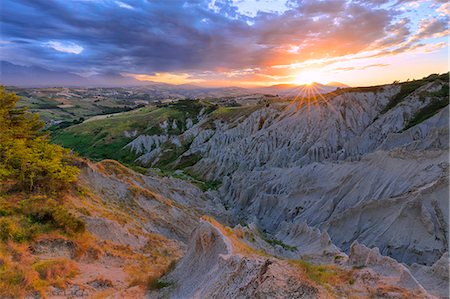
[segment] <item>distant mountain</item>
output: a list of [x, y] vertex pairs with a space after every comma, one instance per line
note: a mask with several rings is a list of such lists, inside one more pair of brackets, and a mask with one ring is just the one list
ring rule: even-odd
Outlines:
[[148, 84], [147, 82], [143, 82], [132, 78], [119, 75], [100, 75], [88, 77], [83, 77], [69, 72], [53, 71], [37, 66], [21, 66], [5, 61], [0, 61], [0, 83], [4, 85], [9, 85], [23, 87], [121, 87], [136, 86]]
[[323, 93], [327, 93], [336, 90], [337, 88], [348, 87], [347, 85], [338, 82], [334, 82], [326, 84], [322, 84], [315, 82], [309, 85], [281, 84], [258, 88], [252, 89], [256, 92], [268, 94], [274, 94], [282, 96], [295, 96], [303, 94], [309, 92], [310, 94]]
[[5, 61], [0, 61], [0, 84], [29, 87], [59, 86], [65, 86], [86, 85], [87, 83], [86, 79], [80, 76], [71, 73], [65, 72], [52, 71], [36, 66], [22, 66], [13, 64]]
[[341, 88], [351, 87], [343, 83], [339, 82], [330, 82], [325, 85], [330, 86], [343, 87]]
[[216, 98], [234, 96], [240, 96], [252, 94], [267, 94], [285, 96], [296, 96], [309, 90], [310, 94], [319, 93], [327, 93], [332, 91], [339, 87], [348, 87], [344, 84], [335, 82], [324, 85], [319, 83], [314, 83], [310, 85], [280, 84], [266, 87], [246, 88], [232, 86], [228, 87], [205, 87], [189, 84], [176, 85], [158, 82], [146, 81], [140, 81], [130, 77], [122, 76], [118, 74], [106, 74], [84, 77], [69, 72], [53, 71], [36, 66], [21, 66], [5, 61], [0, 61], [0, 84], [12, 86], [25, 87], [133, 87], [142, 88], [150, 94], [156, 94], [167, 97], [187, 98], [202, 97]]

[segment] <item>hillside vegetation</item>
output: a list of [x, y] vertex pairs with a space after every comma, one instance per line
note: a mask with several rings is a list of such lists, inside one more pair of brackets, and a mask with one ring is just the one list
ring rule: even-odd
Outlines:
[[[79, 158], [63, 147], [50, 143], [47, 135], [43, 133], [42, 124], [37, 115], [16, 106], [19, 97], [0, 88], [0, 168], [1, 172], [0, 185], [0, 298], [45, 298], [63, 295], [67, 297], [96, 296], [104, 297], [115, 292], [133, 290], [131, 297], [142, 297], [146, 289], [152, 287], [156, 281], [180, 255], [178, 244], [159, 234], [147, 232], [142, 226], [143, 216], [139, 218], [131, 214], [140, 211], [134, 204], [125, 205], [121, 202], [113, 203], [108, 195], [103, 198], [104, 190], [99, 194], [92, 190], [101, 186], [93, 180], [80, 179], [82, 170], [93, 166], [87, 161]], [[110, 165], [107, 169], [99, 165], [94, 174], [103, 177], [125, 176], [126, 186], [135, 192], [147, 190], [135, 185], [133, 172], [114, 161], [101, 165]], [[159, 195], [146, 191], [152, 198]]]
[[79, 172], [78, 168], [73, 166], [74, 158], [68, 150], [54, 144], [50, 144], [47, 137], [41, 133], [42, 124], [37, 115], [30, 113], [25, 109], [16, 107], [18, 98], [15, 94], [7, 93], [4, 88], [0, 88], [0, 123], [2, 127], [0, 133], [0, 297], [14, 297], [36, 292], [42, 295], [47, 286], [51, 284], [62, 284], [67, 279], [74, 276], [76, 271], [70, 261], [64, 259], [39, 261], [32, 258], [28, 248], [30, 243], [42, 235], [55, 234], [70, 238], [74, 238], [85, 231], [84, 223], [67, 210], [62, 203], [61, 194], [69, 189], [76, 179]]
[[60, 144], [67, 148], [71, 148], [80, 154], [93, 160], [98, 161], [104, 159], [114, 159], [128, 164], [133, 163], [136, 158], [134, 154], [124, 147], [137, 136], [141, 134], [158, 135], [164, 133], [160, 124], [166, 121], [167, 123], [176, 124], [176, 128], [171, 127], [168, 131], [168, 135], [178, 135], [186, 129], [186, 120], [190, 118], [193, 122], [197, 122], [197, 116], [203, 108], [206, 114], [215, 109], [215, 106], [199, 101], [186, 101], [157, 106], [152, 105], [128, 112], [82, 123], [54, 133], [52, 139], [56, 143]]

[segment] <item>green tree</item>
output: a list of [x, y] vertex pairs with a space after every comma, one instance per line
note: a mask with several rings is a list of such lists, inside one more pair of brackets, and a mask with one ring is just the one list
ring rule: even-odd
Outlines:
[[43, 124], [39, 119], [38, 115], [30, 112], [23, 108], [17, 108], [16, 105], [19, 98], [15, 94], [7, 92], [4, 87], [0, 87], [0, 181], [11, 181], [16, 183], [16, 186], [25, 191], [33, 192], [38, 191], [52, 192], [61, 190], [65, 188], [76, 179], [79, 169], [70, 165], [72, 156], [68, 150], [48, 142], [48, 137], [42, 133]]

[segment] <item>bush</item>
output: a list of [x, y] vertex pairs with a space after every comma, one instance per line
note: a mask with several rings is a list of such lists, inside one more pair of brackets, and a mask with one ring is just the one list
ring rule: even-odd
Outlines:
[[83, 232], [85, 229], [85, 223], [74, 216], [62, 206], [58, 204], [55, 200], [40, 196], [26, 200], [23, 200], [20, 204], [20, 213], [28, 218], [32, 223], [36, 223], [42, 225], [50, 225], [50, 228], [60, 229], [69, 234]]
[[19, 243], [33, 240], [37, 235], [50, 232], [55, 230], [59, 230], [68, 235], [72, 235], [85, 231], [85, 226], [84, 222], [73, 215], [59, 203], [53, 199], [43, 196], [34, 196], [23, 199], [6, 201], [0, 201], [0, 210], [6, 215], [0, 218], [0, 241], [6, 241], [10, 240]]
[[40, 279], [45, 280], [51, 284], [57, 284], [60, 280], [74, 277], [77, 273], [77, 269], [75, 265], [72, 261], [65, 259], [55, 259], [53, 260], [45, 260], [39, 261], [33, 264], [32, 269], [38, 272]]

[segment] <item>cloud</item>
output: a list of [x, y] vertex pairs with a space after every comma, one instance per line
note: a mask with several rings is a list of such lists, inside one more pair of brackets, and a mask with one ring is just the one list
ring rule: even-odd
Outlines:
[[[272, 66], [294, 66], [298, 68], [314, 64], [329, 64], [351, 57], [377, 55], [392, 55], [417, 50], [426, 38], [444, 36], [448, 32], [445, 25], [446, 17], [440, 14], [446, 3], [432, 10], [437, 17], [423, 20], [416, 31], [411, 16], [403, 14], [394, 1], [382, 0], [361, 1], [327, 0], [318, 1], [306, 0], [289, 0], [279, 11], [272, 11], [273, 2], [265, 1], [266, 8], [258, 9], [258, 1], [215, 0], [127, 1], [104, 0], [88, 1], [5, 0], [0, 15], [2, 22], [2, 41], [15, 41], [2, 51], [3, 58], [19, 64], [34, 64], [51, 68], [59, 68], [78, 73], [94, 73], [160, 74], [192, 74], [184, 80], [196, 78], [206, 80], [212, 76], [210, 71], [218, 75], [214, 79], [227, 78], [260, 78], [288, 76], [288, 70]], [[61, 55], [61, 53], [74, 54], [80, 55]]]
[[354, 67], [340, 67], [333, 69], [336, 71], [346, 71], [359, 70], [363, 70], [371, 68], [380, 67], [385, 67], [389, 66], [389, 64], [385, 64], [380, 63], [376, 64], [372, 64], [364, 66]]
[[122, 73], [121, 75], [139, 80], [140, 81], [145, 81], [160, 82], [174, 84], [195, 83], [202, 82], [205, 80], [192, 78], [190, 74], [181, 73], [183, 74], [171, 73], [156, 73], [152, 75], [144, 74], [140, 74]]
[[79, 54], [84, 51], [83, 47], [71, 42], [50, 41], [43, 44], [45, 47], [49, 47], [52, 48], [57, 51], [72, 54]]
[[128, 9], [132, 10], [134, 9], [133, 6], [130, 5], [120, 1], [114, 1], [119, 7]]
[[443, 4], [436, 9], [437, 12], [442, 16], [446, 16], [450, 15], [450, 3], [447, 2]]

